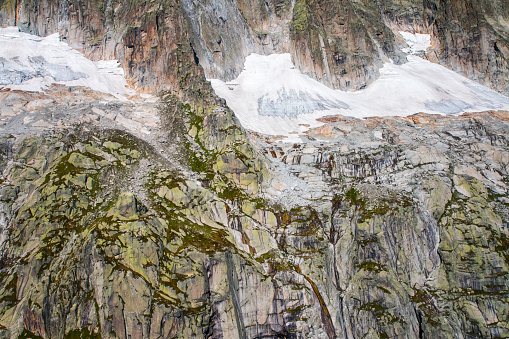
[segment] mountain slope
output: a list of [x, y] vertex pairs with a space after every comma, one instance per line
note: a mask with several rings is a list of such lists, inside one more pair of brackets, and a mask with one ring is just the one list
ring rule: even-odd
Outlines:
[[508, 95], [507, 73], [509, 69], [509, 10], [506, 1], [462, 0], [437, 1], [433, 0], [394, 1], [307, 0], [235, 1], [210, 0], [205, 2], [160, 0], [151, 2], [132, 0], [128, 2], [105, 0], [91, 2], [43, 0], [33, 1], [4, 0], [0, 4], [0, 26], [18, 26], [24, 31], [43, 36], [57, 32], [74, 47], [82, 50], [93, 59], [119, 59], [131, 80], [145, 88], [172, 87], [171, 65], [176, 62], [175, 47], [171, 42], [190, 40], [196, 60], [200, 63], [208, 77], [231, 80], [240, 74], [245, 57], [251, 54], [291, 53], [293, 62], [301, 71], [335, 88], [344, 89], [360, 89], [376, 80], [384, 63], [391, 59], [397, 64], [406, 62], [401, 49], [407, 47], [398, 32], [403, 31], [431, 34], [433, 49], [426, 57], [506, 95]]
[[[118, 59], [131, 88], [117, 77], [113, 87], [127, 92], [108, 91], [106, 86], [62, 80], [54, 59], [38, 63], [10, 54], [1, 61], [0, 80], [13, 73], [48, 80], [34, 92], [29, 82], [5, 83], [0, 93], [0, 338], [438, 338], [508, 338], [509, 272], [509, 113], [503, 110], [506, 98], [422, 58], [458, 65], [498, 90], [506, 64], [489, 56], [503, 51], [504, 42], [496, 43], [499, 51], [484, 49], [463, 60], [449, 41], [437, 43], [452, 26], [462, 12], [449, 12], [462, 4], [451, 1], [378, 1], [278, 1], [46, 1], [1, 1], [0, 23], [41, 35], [61, 34], [61, 38], [84, 53], [78, 59], [89, 65]], [[482, 24], [493, 16], [501, 24], [471, 45], [481, 46], [504, 34], [505, 2], [466, 1], [464, 8]], [[482, 112], [435, 114], [417, 113], [428, 100], [461, 100]], [[409, 29], [431, 34], [431, 51], [420, 52], [403, 41]], [[396, 92], [384, 87], [394, 79], [407, 84], [413, 79], [418, 90]], [[295, 102], [310, 110], [329, 108], [309, 121], [302, 120], [308, 114], [292, 114]], [[274, 135], [286, 127], [279, 121], [268, 123], [263, 112], [285, 117], [289, 139]], [[345, 93], [326, 87], [312, 78], [340, 87], [356, 88], [372, 83], [361, 92]], [[86, 80], [100, 73], [99, 67], [88, 73], [63, 64]], [[417, 92], [412, 112], [397, 105]], [[372, 117], [377, 106], [385, 112], [398, 109], [398, 116]], [[252, 82], [254, 71], [263, 71], [262, 78], [276, 76], [272, 82]], [[299, 100], [278, 105], [279, 98], [290, 97], [293, 89]], [[471, 30], [446, 33], [457, 41]], [[485, 72], [495, 59], [501, 73]], [[264, 129], [246, 123], [250, 113]], [[31, 59], [45, 53], [36, 46], [33, 53]], [[345, 103], [357, 112], [345, 115]], [[457, 106], [444, 104], [440, 109], [453, 109]], [[370, 118], [360, 118], [362, 108]], [[275, 68], [267, 60], [280, 62]]]

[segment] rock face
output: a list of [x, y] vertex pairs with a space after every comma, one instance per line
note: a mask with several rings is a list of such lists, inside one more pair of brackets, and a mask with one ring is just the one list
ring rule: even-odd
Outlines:
[[174, 337], [253, 338], [257, 337], [320, 338], [404, 337], [435, 338], [461, 334], [465, 337], [503, 337], [509, 334], [507, 319], [508, 263], [507, 199], [509, 114], [505, 113], [470, 114], [455, 118], [419, 115], [408, 118], [380, 118], [363, 121], [332, 116], [324, 127], [310, 131], [307, 144], [285, 145], [252, 135], [252, 145], [227, 110], [216, 108], [200, 113], [183, 104], [173, 111], [172, 97], [165, 97], [166, 113], [174, 128], [168, 139], [175, 157], [164, 156], [155, 146], [120, 130], [79, 128], [46, 136], [17, 139], [7, 135], [2, 142], [2, 283], [0, 307], [1, 335], [7, 337]]
[[509, 69], [509, 8], [505, 0], [488, 1], [460, 0], [441, 1], [429, 0], [400, 1], [300, 0], [242, 1], [210, 0], [206, 1], [186, 0], [131, 1], [127, 2], [106, 0], [90, 2], [43, 0], [39, 1], [5, 0], [0, 3], [0, 25], [18, 25], [22, 30], [38, 35], [60, 32], [63, 39], [94, 59], [119, 59], [133, 83], [147, 90], [162, 89], [175, 89], [177, 80], [174, 65], [182, 61], [200, 63], [208, 78], [233, 79], [241, 72], [246, 56], [252, 53], [264, 54], [290, 52], [293, 60], [299, 69], [334, 88], [347, 89], [360, 89], [372, 83], [379, 75], [378, 70], [386, 62], [404, 63], [405, 59], [402, 50], [406, 45], [398, 31], [406, 31], [431, 34], [433, 45], [427, 57], [505, 94], [509, 94], [507, 80]]
[[454, 70], [488, 85], [505, 94], [509, 93], [508, 74], [509, 54], [509, 26], [507, 20], [509, 13], [509, 4], [504, 1], [449, 1], [439, 5], [435, 23], [433, 27], [434, 36], [439, 40], [437, 53], [441, 63]]
[[506, 94], [508, 93], [507, 72], [509, 63], [508, 52], [509, 27], [506, 21], [509, 15], [507, 2], [501, 1], [376, 1], [296, 1], [292, 24], [295, 50], [292, 52], [296, 63], [303, 70], [335, 87], [343, 89], [351, 88], [358, 89], [370, 84], [377, 76], [377, 71], [381, 64], [389, 59], [397, 63], [404, 62], [400, 51], [402, 42], [397, 31], [405, 31], [432, 34], [433, 50], [428, 53], [428, 58]]
[[[43, 1], [5, 1], [1, 3], [0, 26], [17, 25], [21, 30], [37, 35], [45, 35], [57, 32], [61, 34], [61, 39], [81, 51], [88, 57], [94, 60], [119, 59], [129, 80], [134, 85], [145, 91], [155, 91], [164, 89], [180, 93], [187, 78], [197, 74], [189, 74], [189, 63], [193, 63], [193, 53], [188, 43], [183, 43], [188, 39], [186, 22], [181, 13], [180, 3], [170, 0], [163, 0], [152, 2], [138, 1], [120, 2], [108, 1], [60, 1], [47, 0]], [[201, 68], [194, 68], [197, 73], [201, 72]], [[181, 68], [174, 68], [179, 63]]]
[[[319, 77], [338, 86], [355, 87], [370, 81], [384, 58], [401, 56], [396, 28], [446, 32], [457, 41], [470, 31], [452, 30], [454, 20], [443, 21], [454, 2], [374, 2], [194, 1], [46, 2], [2, 1], [1, 24], [15, 24], [42, 35], [59, 29], [72, 43], [86, 42], [82, 49], [91, 58], [119, 57], [132, 82], [147, 91], [163, 89], [157, 102], [139, 97], [124, 101], [89, 89], [54, 86], [39, 94], [4, 90], [0, 91], [0, 338], [412, 338], [509, 338], [509, 113], [501, 111], [444, 116], [419, 114], [404, 118], [397, 117], [358, 119], [335, 116], [322, 117], [323, 126], [309, 130], [302, 143], [291, 143], [243, 130], [231, 110], [212, 93], [204, 74], [215, 74], [226, 78], [235, 75], [245, 54], [291, 50], [297, 63]], [[498, 30], [485, 29], [494, 40], [504, 36], [504, 2], [465, 4], [467, 11], [484, 10], [479, 22], [493, 17], [487, 6], [497, 9]], [[473, 53], [464, 63], [479, 77], [494, 59], [504, 73], [503, 60], [484, 57], [503, 54], [504, 41], [496, 49]], [[436, 59], [453, 64], [458, 54], [447, 41], [436, 44]], [[486, 78], [495, 86], [504, 76], [485, 72]], [[344, 56], [344, 64], [335, 62], [334, 55]], [[94, 45], [85, 41], [94, 37], [101, 43]]]

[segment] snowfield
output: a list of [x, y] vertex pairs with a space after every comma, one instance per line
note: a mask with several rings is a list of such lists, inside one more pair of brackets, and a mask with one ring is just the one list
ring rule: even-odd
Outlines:
[[408, 48], [403, 49], [403, 52], [411, 54], [416, 54], [416, 53], [425, 51], [431, 47], [431, 37], [429, 34], [409, 33], [411, 32], [399, 31], [400, 35], [404, 38], [408, 46]]
[[126, 95], [133, 94], [133, 90], [128, 89], [124, 74], [122, 69], [116, 60], [94, 62], [88, 59], [65, 43], [60, 41], [58, 33], [50, 35], [44, 38], [20, 32], [16, 27], [0, 28], [0, 87], [28, 91], [43, 91], [54, 83], [70, 86], [83, 86], [122, 98]]
[[[408, 116], [419, 112], [441, 114], [452, 114], [491, 110], [509, 110], [509, 98], [476, 83], [446, 68], [423, 59], [415, 55], [407, 55], [408, 62], [402, 65], [386, 63], [380, 71], [380, 77], [364, 90], [353, 92], [334, 90], [303, 74], [292, 63], [290, 54], [275, 54], [266, 56], [252, 54], [245, 60], [245, 67], [237, 79], [227, 82], [216, 79], [209, 79], [215, 91], [233, 110], [244, 127], [258, 133], [287, 136], [289, 141], [299, 140], [298, 136], [310, 128], [324, 125], [316, 119], [329, 115], [341, 115], [359, 118], [375, 116]], [[430, 35], [408, 33], [403, 35], [409, 45], [408, 52], [415, 53], [430, 47]]]
[[[509, 110], [509, 99], [454, 72], [414, 55], [431, 47], [430, 35], [399, 32], [407, 42], [408, 62], [402, 65], [386, 63], [380, 71], [380, 78], [364, 90], [353, 92], [334, 90], [303, 74], [293, 64], [289, 54], [276, 54], [265, 56], [253, 54], [247, 57], [244, 69], [236, 80], [228, 82], [210, 78], [214, 91], [227, 102], [245, 128], [264, 134], [286, 136], [288, 141], [299, 141], [299, 135], [310, 129], [324, 124], [316, 120], [327, 115], [342, 115], [360, 118], [374, 116], [407, 116], [418, 112], [448, 114], [492, 110]], [[70, 86], [83, 86], [122, 98], [136, 93], [128, 88], [123, 71], [116, 60], [93, 62], [60, 40], [58, 33], [43, 38], [20, 32], [17, 27], [0, 29], [0, 88], [28, 91], [43, 91], [54, 83]]]

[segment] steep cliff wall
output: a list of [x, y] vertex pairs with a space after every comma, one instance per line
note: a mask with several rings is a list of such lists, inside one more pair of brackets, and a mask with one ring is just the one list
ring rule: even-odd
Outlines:
[[[24, 1], [4, 3], [0, 15], [0, 24], [3, 26], [16, 24], [21, 30], [38, 35], [45, 35], [56, 32], [60, 33], [61, 39], [82, 52], [88, 57], [94, 60], [119, 59], [130, 82], [141, 90], [155, 92], [164, 89], [174, 91], [183, 97], [188, 88], [184, 84], [202, 74], [202, 69], [196, 66], [187, 31], [187, 23], [182, 14], [179, 1], [165, 0], [149, 2], [145, 1], [60, 1], [47, 0], [43, 1]], [[15, 16], [13, 12], [13, 8], [18, 8]]]
[[509, 93], [509, 85], [507, 81], [509, 74], [509, 4], [505, 1], [440, 1], [437, 5], [436, 20], [433, 29], [435, 37], [439, 40], [438, 53], [441, 63], [454, 70], [488, 85], [505, 94]]
[[[166, 98], [166, 127], [174, 126], [165, 143], [172, 156], [163, 156], [158, 148], [130, 134], [117, 130], [83, 127], [17, 141], [9, 135], [2, 139], [2, 177], [1, 189], [3, 221], [1, 253], [0, 330], [1, 337], [70, 338], [74, 337], [189, 338], [248, 338], [271, 337], [300, 338], [370, 338], [503, 337], [509, 334], [507, 314], [509, 270], [507, 221], [508, 135], [507, 113], [489, 113], [452, 118], [423, 115], [366, 120], [330, 118], [324, 127], [311, 130], [307, 144], [276, 144], [252, 134], [253, 145], [228, 111], [219, 107], [202, 113], [182, 104], [175, 105], [171, 95]], [[313, 138], [328, 138], [329, 142], [313, 142]], [[50, 101], [47, 108], [56, 110]]]
[[[2, 25], [13, 24], [42, 35], [58, 29], [67, 40], [93, 58], [119, 58], [133, 83], [148, 90], [162, 90], [158, 104], [161, 122], [147, 133], [121, 129], [128, 113], [143, 119], [148, 108], [133, 101], [119, 101], [91, 90], [55, 86], [42, 94], [1, 90], [0, 166], [0, 338], [394, 338], [497, 338], [509, 336], [509, 186], [509, 119], [507, 111], [450, 116], [416, 115], [408, 117], [360, 119], [331, 116], [322, 118], [323, 126], [309, 130], [301, 143], [286, 143], [243, 130], [233, 114], [212, 92], [204, 76], [209, 71], [228, 78], [237, 73], [245, 53], [291, 51], [301, 68], [324, 80], [335, 79], [336, 86], [361, 87], [376, 76], [376, 67], [389, 57], [397, 61], [402, 43], [393, 30], [409, 28], [434, 34], [436, 60], [448, 54], [435, 30], [446, 25], [439, 13], [451, 3], [393, 2], [374, 7], [372, 2], [216, 2], [160, 1], [113, 2], [2, 2]], [[503, 10], [498, 35], [503, 36]], [[503, 42], [493, 51], [503, 53]]]
[[397, 38], [399, 30], [432, 34], [434, 49], [428, 56], [430, 60], [438, 62], [454, 70], [504, 93], [508, 93], [507, 76], [509, 65], [507, 54], [509, 28], [508, 21], [507, 3], [503, 1], [376, 1], [296, 1], [293, 24], [296, 47], [294, 53], [295, 62], [303, 70], [315, 75], [333, 87], [357, 89], [371, 83], [377, 76], [377, 70], [381, 63], [389, 58], [396, 62], [403, 62], [401, 52], [401, 41]]
[[192, 43], [195, 55], [185, 54], [189, 59], [200, 63], [208, 77], [230, 80], [236, 77], [242, 69], [245, 57], [251, 53], [265, 54], [291, 52], [293, 61], [299, 69], [334, 88], [347, 89], [360, 89], [372, 83], [378, 76], [378, 69], [386, 62], [405, 63], [404, 53], [400, 50], [406, 46], [398, 30], [432, 34], [433, 48], [426, 57], [504, 93], [509, 93], [507, 81], [509, 66], [509, 12], [506, 1], [446, 1], [424, 0], [402, 1], [297, 0], [247, 1], [178, 1], [160, 0], [155, 2], [106, 0], [89, 2], [45, 0], [35, 1], [2, 1], [0, 15], [0, 25], [18, 25], [22, 30], [42, 35], [58, 31], [66, 41], [96, 59], [119, 58], [135, 84], [150, 90], [161, 89], [173, 82], [164, 75], [171, 73], [176, 45]]

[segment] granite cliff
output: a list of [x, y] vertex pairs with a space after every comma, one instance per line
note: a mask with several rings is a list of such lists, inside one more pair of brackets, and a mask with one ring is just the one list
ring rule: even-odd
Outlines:
[[[437, 115], [420, 113], [404, 117], [374, 117], [362, 119], [334, 114], [320, 118], [321, 126], [308, 128], [295, 143], [278, 136], [258, 133], [244, 128], [226, 102], [215, 94], [206, 77], [230, 81], [240, 74], [248, 54], [290, 53], [297, 68], [332, 87], [355, 90], [374, 83], [384, 62], [405, 63], [403, 31], [431, 34], [431, 47], [419, 56], [446, 66], [503, 93], [508, 93], [509, 9], [505, 1], [309, 1], [193, 1], [189, 0], [119, 1], [20, 1], [0, 1], [0, 24], [41, 36], [55, 33], [91, 60], [118, 59], [134, 92], [121, 98], [87, 87], [56, 84], [39, 91], [0, 89], [0, 338], [509, 338], [509, 113], [503, 110]], [[1, 60], [4, 73], [8, 62]]]
[[190, 40], [193, 55], [184, 54], [188, 61], [196, 60], [209, 78], [232, 79], [241, 71], [246, 56], [254, 52], [262, 54], [289, 52], [298, 68], [333, 87], [344, 89], [360, 89], [372, 83], [378, 76], [378, 69], [389, 59], [396, 63], [406, 62], [401, 50], [405, 44], [398, 32], [405, 31], [432, 34], [432, 49], [428, 51], [426, 57], [506, 94], [509, 93], [507, 81], [509, 65], [509, 35], [508, 30], [509, 6], [505, 0], [446, 0], [359, 1], [343, 0], [242, 1], [210, 0], [105, 1], [3, 0], [0, 4], [0, 26], [19, 26], [24, 31], [43, 36], [49, 33], [59, 32], [63, 39], [92, 59], [120, 59], [131, 80], [139, 86], [153, 90], [171, 86], [175, 81], [170, 72], [160, 73], [176, 66], [181, 43], [188, 49]]

